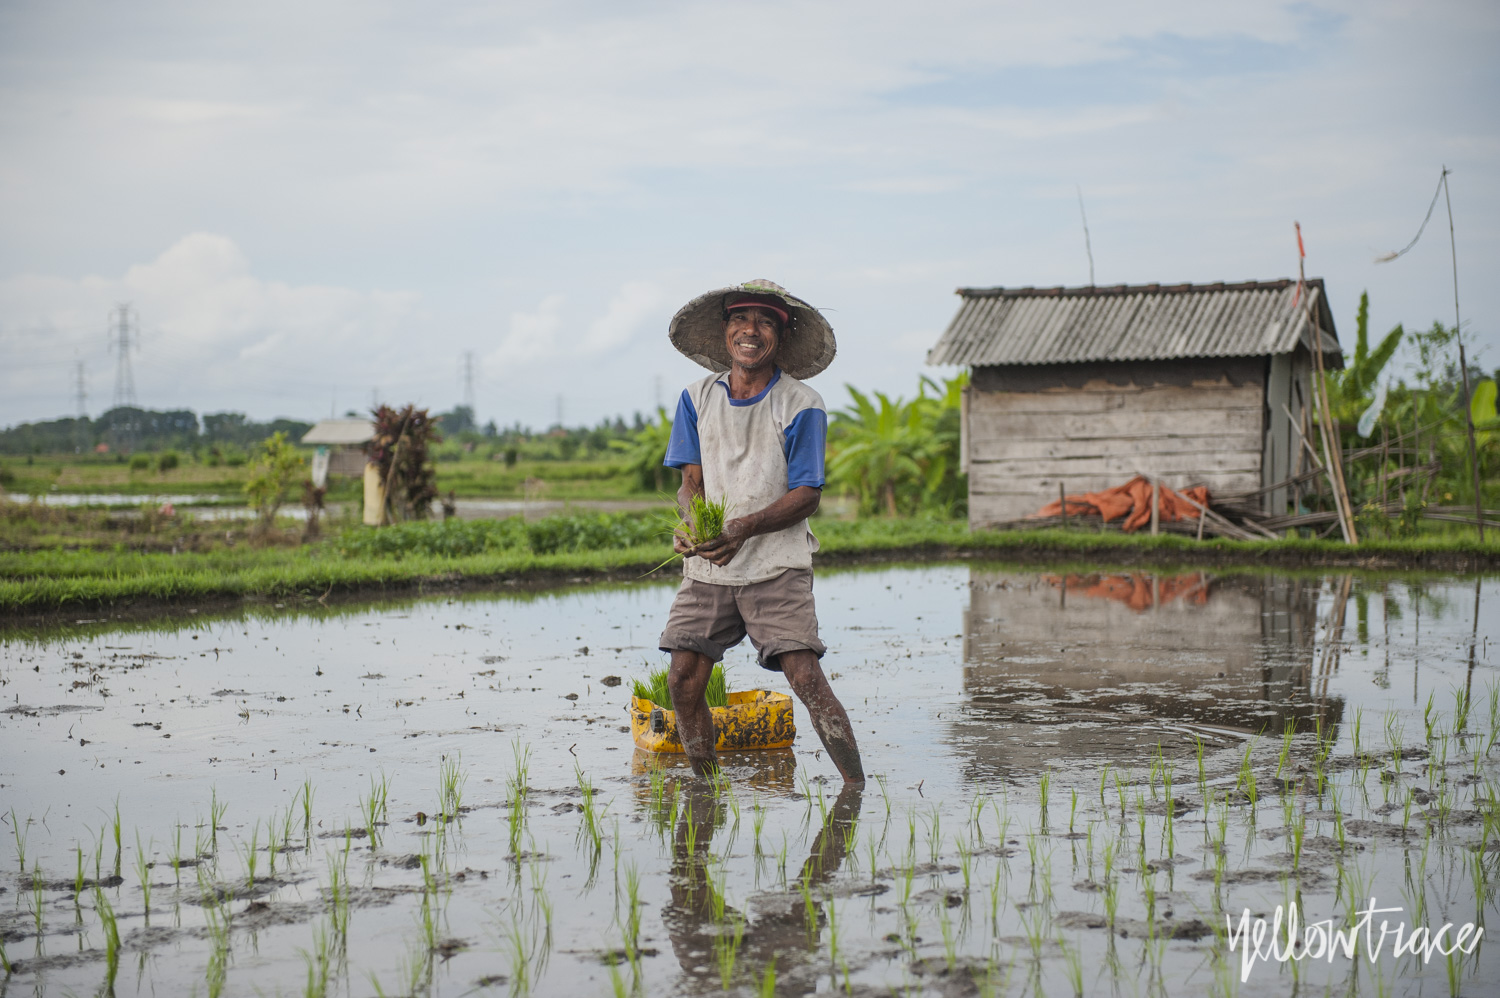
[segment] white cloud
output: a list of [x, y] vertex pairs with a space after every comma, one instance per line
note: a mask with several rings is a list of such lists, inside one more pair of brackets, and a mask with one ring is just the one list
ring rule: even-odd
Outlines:
[[512, 312], [507, 334], [500, 345], [484, 358], [486, 366], [494, 370], [508, 370], [510, 366], [554, 358], [558, 353], [558, 334], [562, 326], [561, 310], [565, 299], [562, 294], [551, 294], [544, 298], [532, 312]]
[[630, 343], [643, 322], [661, 309], [663, 298], [661, 290], [651, 282], [635, 281], [623, 284], [607, 305], [603, 314], [589, 324], [581, 339], [568, 332], [564, 314], [565, 296], [558, 293], [546, 295], [532, 310], [511, 312], [507, 331], [498, 345], [484, 357], [485, 369], [497, 372], [510, 372], [517, 368], [535, 368], [563, 360], [585, 362], [616, 352]]
[[203, 101], [199, 100], [145, 100], [121, 109], [128, 115], [148, 121], [172, 125], [201, 126], [206, 124], [256, 119], [266, 120], [275, 116], [277, 110], [270, 107], [239, 103]]
[[130, 267], [119, 277], [91, 276], [75, 279], [30, 274], [0, 280], [0, 348], [7, 360], [0, 377], [3, 392], [11, 402], [0, 421], [63, 411], [60, 387], [73, 357], [83, 358], [93, 373], [91, 411], [107, 409], [114, 391], [107, 373], [115, 361], [106, 355], [106, 315], [119, 303], [129, 302], [139, 317], [138, 351], [131, 356], [138, 401], [146, 407], [244, 408], [253, 395], [324, 398], [330, 384], [374, 381], [399, 347], [400, 332], [413, 320], [415, 301], [411, 294], [362, 292], [340, 287], [289, 284], [258, 278], [237, 244], [222, 235], [199, 232], [182, 238], [153, 260]]
[[[66, 407], [68, 352], [93, 349], [92, 369], [107, 373], [102, 318], [117, 297], [137, 301], [147, 330], [138, 380], [174, 361], [181, 375], [160, 389], [199, 390], [232, 369], [259, 392], [305, 379], [304, 413], [327, 377], [339, 380], [340, 410], [370, 391], [448, 406], [458, 394], [457, 359], [470, 348], [488, 360], [479, 411], [537, 423], [564, 393], [572, 421], [645, 407], [656, 379], [691, 374], [659, 335], [672, 306], [698, 290], [765, 273], [829, 306], [843, 346], [833, 379], [902, 392], [929, 345], [913, 330], [938, 330], [952, 313], [955, 285], [1081, 284], [1088, 276], [1074, 184], [1083, 188], [1100, 282], [1274, 278], [1294, 272], [1290, 220], [1305, 223], [1312, 271], [1327, 278], [1342, 328], [1362, 287], [1371, 288], [1373, 326], [1425, 325], [1449, 309], [1448, 257], [1432, 234], [1398, 265], [1373, 270], [1370, 257], [1410, 238], [1443, 161], [1453, 168], [1464, 315], [1494, 356], [1500, 295], [1485, 279], [1500, 251], [1500, 113], [1494, 100], [1500, 6], [1458, 0], [1430, 4], [1085, 0], [1078, 5], [952, 0], [907, 4], [775, 0], [745, 8], [671, 0], [645, 5], [349, 4], [202, 5], [175, 0], [96, 9], [86, 32], [66, 5], [0, 5], [0, 281], [0, 392], [0, 422]], [[197, 229], [227, 234], [234, 243], [196, 243], [127, 271]]]
[[609, 352], [628, 343], [645, 320], [659, 311], [663, 300], [662, 292], [654, 285], [646, 282], [630, 282], [623, 285], [610, 303], [605, 314], [591, 324], [579, 348], [580, 353], [587, 355]]
[[[12, 77], [0, 126], [36, 162], [110, 149], [111, 169], [144, 182], [196, 166], [189, 185], [271, 176], [283, 181], [310, 211], [356, 211], [376, 205], [389, 212], [460, 208], [499, 198], [512, 204], [534, 191], [615, 190], [640, 169], [733, 166], [769, 142], [809, 162], [836, 163], [861, 174], [888, 95], [968, 71], [1064, 66], [1128, 58], [1130, 41], [1166, 35], [1184, 39], [1233, 37], [1273, 42], [1295, 41], [1301, 21], [1296, 4], [1216, 5], [1187, 2], [1109, 3], [1089, 9], [962, 0], [922, 5], [868, 3], [855, 20], [843, 2], [761, 4], [750, 18], [739, 7], [681, 1], [636, 8], [585, 4], [557, 17], [508, 6], [458, 6], [450, 15], [403, 26], [400, 8], [318, 21], [298, 5], [299, 40], [285, 37], [287, 11], [272, 3], [250, 14], [170, 17], [170, 5], [152, 7], [169, 26], [134, 16], [79, 37], [62, 18], [37, 11], [20, 18], [10, 50], [27, 70]], [[1022, 138], [1105, 129], [1120, 116], [1086, 109], [977, 114], [971, 125]], [[887, 125], [883, 130], [904, 160], [923, 154]]]

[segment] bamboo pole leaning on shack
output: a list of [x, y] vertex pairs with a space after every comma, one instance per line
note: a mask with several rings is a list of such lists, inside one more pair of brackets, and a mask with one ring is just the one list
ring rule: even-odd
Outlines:
[[[1312, 464], [1314, 470], [1320, 473], [1327, 474], [1315, 451], [1302, 432], [1301, 428], [1296, 426], [1294, 421], [1293, 429]], [[1283, 411], [1291, 418], [1290, 410], [1283, 404]]]
[[1221, 535], [1243, 540], [1254, 540], [1259, 539], [1249, 531], [1235, 525], [1225, 517], [1200, 504], [1184, 493], [1178, 493], [1181, 498], [1199, 511], [1200, 515], [1199, 534], [1200, 540], [1204, 520], [1211, 520], [1216, 531]]
[[1313, 323], [1312, 334], [1317, 345], [1315, 365], [1315, 380], [1318, 386], [1314, 393], [1320, 408], [1319, 430], [1320, 442], [1323, 453], [1323, 465], [1328, 475], [1339, 519], [1339, 525], [1345, 542], [1357, 546], [1358, 539], [1342, 473], [1341, 448], [1337, 439], [1329, 440], [1334, 434], [1331, 409], [1328, 404], [1321, 344], [1321, 329]]
[[[1303, 471], [1304, 451], [1303, 446], [1293, 446], [1295, 457], [1290, 470], [1294, 480]], [[1297, 438], [1299, 442], [1305, 444], [1298, 421], [1293, 417], [1289, 407], [1284, 402], [1281, 407], [1289, 421], [1289, 429]], [[1300, 484], [1292, 484], [1291, 489], [1292, 509], [1294, 513], [1300, 513], [1302, 509], [1302, 493]], [[1305, 413], [1306, 407], [1304, 402], [1301, 407]], [[1312, 455], [1310, 447], [1307, 452]]]
[[1341, 446], [1336, 437], [1330, 442], [1334, 427], [1328, 396], [1322, 346], [1322, 331], [1310, 308], [1305, 279], [1305, 253], [1299, 222], [1294, 222], [1297, 238], [1299, 255], [1298, 264], [1299, 270], [1298, 293], [1314, 347], [1313, 353], [1315, 362], [1314, 395], [1320, 414], [1319, 426], [1325, 466], [1328, 470], [1336, 505], [1340, 513], [1339, 522], [1345, 542], [1355, 546], [1359, 543], [1342, 468]]
[[1340, 526], [1345, 542], [1357, 546], [1358, 538], [1343, 470], [1341, 446], [1329, 404], [1321, 341], [1322, 331], [1308, 309], [1308, 318], [1316, 348], [1315, 354], [1316, 382], [1315, 394], [1320, 408], [1319, 433], [1324, 459], [1324, 466], [1328, 471], [1336, 506], [1340, 515]]
[[1281, 537], [1254, 519], [1249, 517], [1242, 517], [1242, 522], [1246, 528], [1253, 532], [1258, 533], [1266, 539], [1273, 540], [1281, 540]]

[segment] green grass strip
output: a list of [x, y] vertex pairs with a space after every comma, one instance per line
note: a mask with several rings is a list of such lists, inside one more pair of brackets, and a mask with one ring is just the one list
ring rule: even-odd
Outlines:
[[[536, 553], [526, 549], [484, 549], [472, 554], [449, 555], [416, 550], [396, 556], [341, 552], [337, 539], [298, 548], [254, 548], [239, 546], [201, 553], [134, 552], [119, 549], [50, 549], [0, 552], [0, 612], [36, 612], [144, 599], [167, 601], [208, 597], [318, 597], [328, 592], [546, 578], [571, 573], [641, 573], [671, 554], [665, 541], [635, 542], [636, 537], [620, 536], [625, 546]], [[1457, 534], [1365, 542], [1355, 549], [1334, 540], [1198, 541], [1180, 535], [1131, 535], [1059, 530], [970, 532], [962, 522], [924, 518], [814, 522], [824, 560], [914, 553], [974, 555], [996, 559], [1091, 561], [1098, 564], [1217, 567], [1327, 567], [1491, 572], [1500, 567], [1500, 543]]]
[[639, 547], [542, 555], [511, 551], [457, 557], [411, 556], [399, 559], [369, 558], [346, 559], [325, 549], [216, 552], [212, 554], [120, 554], [82, 551], [0, 556], [0, 611], [35, 611], [106, 604], [135, 599], [176, 600], [187, 598], [251, 596], [320, 596], [329, 591], [347, 591], [423, 583], [444, 584], [466, 579], [482, 580], [589, 571], [609, 572], [634, 568], [661, 556], [661, 546]]

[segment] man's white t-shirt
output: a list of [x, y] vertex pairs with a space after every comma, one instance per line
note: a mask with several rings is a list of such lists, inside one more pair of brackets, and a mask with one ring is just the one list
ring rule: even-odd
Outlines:
[[[799, 486], [823, 487], [827, 416], [823, 400], [815, 390], [777, 369], [765, 390], [750, 399], [730, 399], [727, 373], [712, 374], [687, 387], [680, 397], [664, 464], [678, 469], [693, 463], [702, 466], [706, 497], [729, 500], [726, 520], [760, 511]], [[786, 529], [749, 538], [729, 564], [720, 568], [697, 556], [685, 559], [684, 574], [689, 578], [720, 585], [742, 585], [768, 580], [791, 568], [810, 568], [817, 542], [804, 519]]]

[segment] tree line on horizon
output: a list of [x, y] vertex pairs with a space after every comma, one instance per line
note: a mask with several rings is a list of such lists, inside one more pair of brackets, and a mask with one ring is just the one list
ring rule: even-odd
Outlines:
[[[22, 423], [0, 430], [0, 455], [31, 456], [94, 453], [121, 455], [178, 451], [210, 455], [216, 448], [228, 463], [240, 463], [247, 453], [278, 432], [294, 445], [316, 422], [285, 417], [259, 422], [240, 412], [207, 413], [200, 417], [191, 409], [159, 410], [118, 406], [93, 419], [86, 416]], [[435, 427], [450, 445], [441, 452], [445, 460], [455, 458], [461, 450], [488, 443], [492, 449], [546, 441], [549, 456], [561, 459], [612, 454], [612, 441], [628, 440], [648, 426], [649, 421], [637, 411], [630, 422], [618, 415], [601, 419], [595, 426], [567, 427], [555, 424], [539, 431], [519, 422], [502, 429], [493, 419], [481, 426], [470, 407], [460, 405], [432, 417]], [[373, 418], [373, 413], [350, 411], [342, 418]]]
[[94, 418], [83, 416], [19, 424], [0, 431], [0, 454], [21, 455], [100, 453], [125, 454], [171, 450], [192, 451], [216, 447], [242, 451], [279, 432], [295, 439], [306, 433], [313, 423], [283, 417], [266, 422], [251, 421], [243, 412], [223, 412], [198, 415], [189, 409], [155, 410], [124, 406], [111, 409]]

